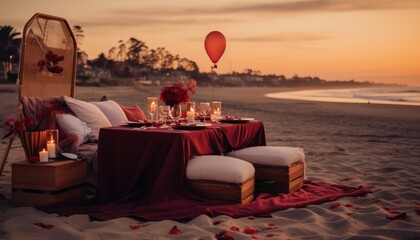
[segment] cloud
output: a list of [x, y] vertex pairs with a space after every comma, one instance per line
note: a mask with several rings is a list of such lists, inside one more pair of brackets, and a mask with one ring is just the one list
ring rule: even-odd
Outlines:
[[313, 34], [301, 33], [296, 33], [293, 32], [289, 33], [274, 34], [266, 35], [253, 36], [243, 37], [235, 37], [228, 39], [232, 41], [247, 42], [305, 42], [312, 41], [327, 40], [334, 39], [333, 37], [324, 35]]
[[87, 20], [79, 23], [84, 26], [110, 26], [114, 27], [147, 26], [153, 27], [158, 26], [191, 25], [201, 25], [215, 23], [229, 24], [239, 22], [245, 22], [249, 21], [251, 15], [260, 17], [260, 19], [271, 19], [283, 17], [286, 14], [299, 14], [335, 12], [364, 11], [394, 10], [403, 9], [413, 9], [420, 8], [420, 0], [298, 0], [282, 1], [274, 0], [269, 2], [264, 2], [256, 1], [256, 3], [243, 2], [205, 5], [199, 4], [186, 7], [166, 5], [159, 7], [144, 6], [140, 7], [122, 7], [104, 10], [101, 14], [100, 18], [97, 17], [93, 20]]
[[166, 17], [171, 16], [190, 16], [205, 15], [253, 13], [254, 14], [281, 13], [314, 12], [329, 12], [344, 11], [387, 10], [407, 9], [420, 8], [420, 1], [416, 0], [320, 0], [280, 1], [276, 0], [271, 2], [259, 2], [250, 4], [241, 2], [228, 4], [219, 5], [214, 7], [211, 5], [203, 7], [202, 5], [194, 7], [190, 7], [168, 6], [156, 8], [156, 7], [143, 8], [139, 9], [133, 8], [112, 10], [117, 14], [127, 15], [158, 16]]

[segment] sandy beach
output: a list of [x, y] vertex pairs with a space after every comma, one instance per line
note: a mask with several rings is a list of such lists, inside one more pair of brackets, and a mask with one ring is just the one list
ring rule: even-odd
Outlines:
[[[224, 230], [228, 230], [234, 239], [276, 239], [420, 239], [420, 107], [410, 106], [376, 104], [334, 103], [274, 99], [263, 97], [268, 93], [297, 90], [297, 89], [263, 88], [215, 88], [213, 97], [213, 89], [198, 87], [197, 94], [191, 96], [191, 100], [196, 102], [218, 100], [223, 102], [222, 108], [223, 114], [245, 117], [253, 117], [263, 121], [268, 145], [301, 147], [305, 150], [307, 165], [307, 176], [311, 181], [346, 185], [354, 187], [361, 185], [373, 187], [371, 193], [363, 197], [342, 198], [335, 201], [296, 209], [290, 209], [274, 212], [271, 218], [245, 218], [235, 219], [224, 216], [212, 218], [202, 215], [189, 222], [177, 222], [169, 220], [154, 222], [141, 222], [135, 219], [123, 218], [103, 222], [89, 221], [88, 215], [75, 215], [68, 217], [60, 217], [55, 214], [48, 214], [31, 207], [13, 208], [9, 204], [11, 193], [11, 163], [24, 160], [24, 153], [18, 139], [14, 142], [3, 173], [0, 177], [0, 239], [7, 239], [215, 239], [215, 235]], [[137, 104], [144, 109], [147, 96], [158, 96], [161, 87], [76, 87], [76, 98], [88, 101], [98, 101], [103, 95], [124, 105]], [[18, 97], [15, 85], [0, 85], [0, 119], [4, 120], [6, 116], [17, 112]], [[167, 234], [174, 225], [182, 232], [181, 236]], [[0, 157], [5, 153], [7, 140], [2, 140], [0, 147]], [[252, 235], [244, 233], [245, 228], [252, 228], [260, 230]], [[238, 227], [240, 232], [232, 231], [232, 227]], [[45, 224], [40, 226], [33, 223]], [[3, 128], [0, 132], [4, 136]], [[50, 223], [52, 228], [46, 227]]]

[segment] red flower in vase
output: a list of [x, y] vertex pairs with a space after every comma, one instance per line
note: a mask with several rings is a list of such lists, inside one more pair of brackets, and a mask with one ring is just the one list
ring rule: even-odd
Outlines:
[[180, 83], [176, 83], [171, 86], [167, 86], [161, 89], [160, 100], [164, 102], [167, 105], [173, 106], [177, 104], [184, 104], [190, 100], [189, 92], [191, 92], [191, 94], [195, 94], [196, 88], [196, 81], [192, 79], [190, 83], [187, 84], [187, 88], [182, 87], [184, 86]]

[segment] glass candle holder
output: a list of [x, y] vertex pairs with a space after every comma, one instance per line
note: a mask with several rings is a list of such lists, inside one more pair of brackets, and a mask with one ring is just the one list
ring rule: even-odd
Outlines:
[[186, 105], [186, 111], [196, 111], [195, 104], [195, 102], [187, 102]]
[[56, 158], [57, 156], [57, 146], [59, 142], [59, 133], [57, 129], [48, 129], [47, 131], [46, 129], [47, 139], [47, 145], [48, 157], [51, 158]]
[[216, 119], [220, 119], [221, 117], [222, 108], [222, 104], [221, 101], [213, 101], [212, 104], [212, 114], [214, 114]]
[[147, 105], [149, 116], [150, 114], [150, 120], [152, 121], [156, 118], [154, 117], [155, 115], [157, 116], [158, 105], [158, 101], [157, 97], [148, 97], [148, 105]]
[[196, 113], [195, 102], [187, 102], [186, 105], [186, 112], [187, 122], [189, 123], [193, 123], [195, 120]]

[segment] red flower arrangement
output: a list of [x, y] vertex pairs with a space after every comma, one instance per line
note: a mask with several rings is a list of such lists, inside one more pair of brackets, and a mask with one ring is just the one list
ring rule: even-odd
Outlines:
[[16, 136], [19, 131], [30, 130], [35, 126], [35, 122], [31, 119], [24, 118], [20, 120], [14, 115], [9, 115], [6, 119], [4, 123], [4, 128], [7, 133], [4, 135], [2, 139], [4, 139], [10, 136], [13, 138]]
[[52, 52], [53, 51], [48, 51], [47, 55], [46, 53], [44, 59], [39, 60], [37, 65], [40, 72], [45, 73], [48, 71], [51, 73], [61, 74], [62, 73], [64, 69], [58, 65], [59, 62], [64, 60], [64, 56], [59, 56], [59, 55]]
[[191, 78], [191, 82], [187, 83], [187, 87], [185, 89], [182, 83], [176, 83], [171, 86], [167, 86], [161, 89], [160, 100], [164, 102], [167, 105], [173, 106], [177, 104], [184, 104], [190, 100], [189, 92], [191, 92], [191, 94], [195, 94], [196, 90], [196, 80], [192, 79]]

